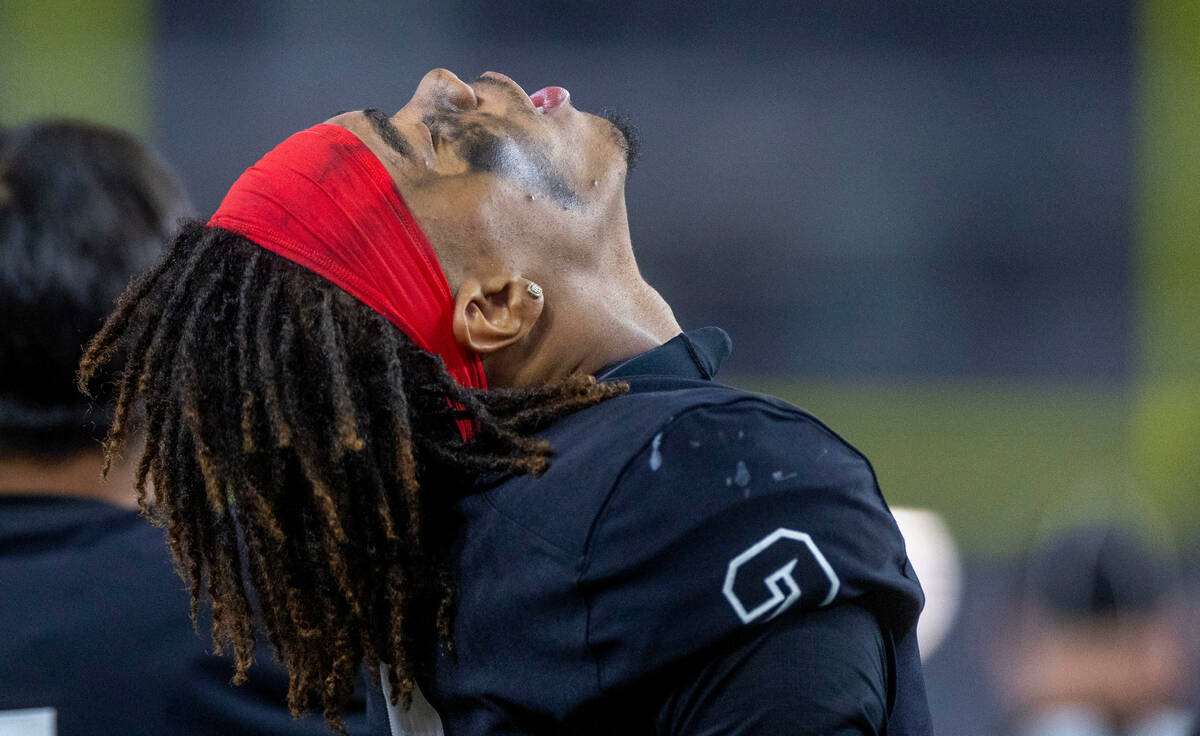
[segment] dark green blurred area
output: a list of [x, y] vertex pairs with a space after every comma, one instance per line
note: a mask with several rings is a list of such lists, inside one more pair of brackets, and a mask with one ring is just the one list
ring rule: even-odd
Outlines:
[[[1131, 499], [1130, 417], [1133, 399], [1105, 389], [1074, 386], [1036, 386], [959, 381], [951, 383], [855, 383], [828, 381], [739, 380], [741, 386], [776, 394], [813, 413], [870, 458], [890, 504], [931, 508], [942, 514], [966, 554], [988, 556], [1012, 552], [1032, 545], [1048, 526], [1078, 522], [1080, 507], [1100, 516], [1137, 512], [1136, 499]], [[1157, 526], [1160, 520], [1148, 517], [1142, 521]]]
[[[892, 504], [931, 508], [943, 514], [967, 555], [993, 555], [1022, 550], [1050, 525], [1078, 522], [1080, 514], [1136, 516], [1162, 538], [1193, 546], [1200, 525], [1200, 247], [1200, 5], [1190, 0], [1147, 0], [1136, 7], [1136, 232], [1132, 268], [1135, 274], [1136, 376], [1131, 385], [962, 378], [913, 380], [726, 376], [743, 387], [771, 392], [811, 411], [869, 455]], [[0, 122], [11, 124], [36, 116], [72, 116], [107, 122], [144, 135], [155, 129], [154, 1], [120, 0], [102, 3], [55, 0], [0, 0]]]
[[1145, 0], [1137, 6], [1138, 106], [1136, 233], [1137, 325], [1139, 352], [1138, 390], [1132, 425], [1133, 468], [1147, 497], [1168, 515], [1192, 547], [1200, 533], [1200, 123], [1200, 53], [1200, 4], [1186, 0]]
[[152, 60], [153, 0], [115, 0], [99, 3], [76, 0], [0, 0], [0, 123], [13, 124], [35, 117], [79, 117], [116, 126], [144, 136], [150, 131], [153, 112], [151, 92]]

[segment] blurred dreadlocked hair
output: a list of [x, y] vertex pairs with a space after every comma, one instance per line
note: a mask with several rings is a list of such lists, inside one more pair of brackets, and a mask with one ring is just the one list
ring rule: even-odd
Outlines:
[[[448, 643], [456, 592], [446, 560], [451, 508], [481, 474], [540, 474], [547, 466], [551, 448], [532, 434], [558, 418], [623, 392], [625, 386], [598, 384], [589, 376], [575, 376], [543, 387], [485, 391], [462, 388], [447, 374], [440, 358], [421, 349], [391, 323], [332, 284], [234, 233], [193, 222], [185, 226], [159, 264], [130, 285], [82, 358], [78, 379], [83, 391], [100, 368], [119, 356], [115, 418], [105, 445], [106, 466], [120, 453], [135, 427], [145, 429], [145, 449], [137, 470], [137, 489], [144, 514], [167, 529], [170, 549], [191, 591], [193, 620], [203, 598], [211, 601], [214, 645], [232, 645], [236, 682], [243, 680], [254, 651], [256, 610], [290, 677], [289, 704], [294, 713], [319, 707], [335, 731], [363, 661], [375, 671], [381, 662], [392, 667], [393, 702], [408, 702], [416, 676], [440, 642]], [[465, 442], [454, 424], [459, 417], [474, 420], [478, 430]]]

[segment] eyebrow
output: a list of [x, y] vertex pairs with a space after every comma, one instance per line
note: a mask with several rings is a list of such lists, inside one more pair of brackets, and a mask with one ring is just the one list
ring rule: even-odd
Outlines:
[[407, 139], [396, 127], [388, 116], [377, 109], [370, 108], [363, 111], [375, 131], [388, 146], [398, 153], [404, 156], [411, 156], [413, 152], [412, 146]]

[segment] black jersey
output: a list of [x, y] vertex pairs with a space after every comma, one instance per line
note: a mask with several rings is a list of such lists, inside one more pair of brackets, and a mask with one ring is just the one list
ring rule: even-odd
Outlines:
[[721, 386], [709, 381], [729, 348], [725, 332], [705, 327], [602, 373], [600, 379], [629, 381], [632, 392], [561, 420], [544, 433], [556, 452], [545, 475], [495, 479], [457, 504], [463, 522], [454, 549], [460, 595], [452, 651], [439, 654], [434, 677], [421, 685], [451, 736], [560, 733], [679, 734], [930, 733], [914, 631], [923, 597], [898, 530], [865, 457], [813, 417], [779, 400]]
[[[172, 568], [163, 533], [134, 512], [95, 500], [45, 495], [1, 495], [0, 500], [0, 694], [0, 732], [21, 717], [21, 733], [78, 736], [118, 734], [130, 736], [264, 734], [323, 736], [330, 733], [320, 715], [294, 719], [286, 707], [287, 675], [261, 651], [245, 685], [231, 685], [232, 659], [213, 655], [205, 621], [196, 632], [188, 618], [189, 592]], [[365, 726], [360, 700], [345, 718], [352, 733], [362, 733]]]

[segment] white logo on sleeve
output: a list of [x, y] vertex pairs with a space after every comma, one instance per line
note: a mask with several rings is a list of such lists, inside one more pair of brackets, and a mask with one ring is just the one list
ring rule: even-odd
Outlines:
[[[722, 591], [743, 623], [748, 624], [769, 613], [765, 620], [771, 620], [793, 605], [806, 591], [813, 595], [825, 594], [818, 606], [826, 606], [834, 600], [841, 585], [838, 577], [809, 534], [780, 527], [729, 561]], [[760, 598], [763, 584], [770, 596], [748, 609], [745, 599], [752, 603]]]

